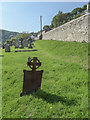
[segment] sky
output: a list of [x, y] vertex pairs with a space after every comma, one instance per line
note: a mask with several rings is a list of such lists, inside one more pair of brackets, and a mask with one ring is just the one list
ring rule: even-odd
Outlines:
[[83, 6], [88, 3], [86, 2], [1, 2], [0, 5], [0, 30], [1, 28], [3, 29], [11, 31], [20, 32], [36, 32], [40, 31], [40, 16], [42, 16], [42, 26], [46, 25], [50, 25], [52, 20], [54, 16], [58, 14], [59, 11], [62, 11], [64, 13], [70, 12], [75, 8], [79, 7], [83, 7]]

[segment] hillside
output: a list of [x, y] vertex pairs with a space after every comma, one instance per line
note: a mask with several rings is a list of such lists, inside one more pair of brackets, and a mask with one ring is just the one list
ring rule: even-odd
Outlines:
[[[11, 52], [6, 54], [4, 48], [2, 53], [4, 57], [2, 57], [2, 82], [3, 86], [2, 91], [2, 114], [3, 118], [34, 118], [84, 118], [88, 118], [88, 45], [87, 43], [69, 42], [49, 40], [38, 40], [34, 42], [35, 46], [33, 49], [37, 49], [37, 51], [23, 52], [14, 52], [15, 50], [14, 46], [11, 47]], [[26, 64], [28, 60], [28, 56], [32, 58], [37, 56], [41, 63], [42, 61], [42, 66], [38, 69], [40, 70], [44, 70], [43, 74], [42, 79], [41, 89], [37, 92], [25, 95], [22, 97], [20, 97], [20, 93], [22, 92], [23, 82], [23, 69], [30, 70], [30, 69]], [[27, 49], [29, 48], [24, 48]]]
[[0, 44], [2, 42], [3, 43], [7, 40], [13, 38], [11, 37], [15, 37], [18, 33], [19, 32], [14, 32], [5, 30], [1, 30], [0, 28]]

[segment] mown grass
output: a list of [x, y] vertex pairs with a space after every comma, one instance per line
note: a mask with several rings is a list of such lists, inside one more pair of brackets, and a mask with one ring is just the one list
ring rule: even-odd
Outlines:
[[[37, 51], [23, 52], [13, 52], [15, 51], [14, 47], [11, 48], [11, 52], [6, 54], [4, 50], [3, 49], [2, 66], [2, 79], [3, 85], [2, 94], [3, 102], [2, 106], [3, 106], [2, 112], [3, 118], [87, 118], [88, 116], [88, 44], [86, 43], [68, 42], [48, 40], [39, 40], [34, 42], [35, 46], [33, 49], [37, 49]], [[22, 92], [23, 82], [23, 69], [27, 69], [28, 70], [30, 69], [26, 64], [28, 60], [28, 57], [32, 57], [30, 58], [37, 57], [42, 62], [42, 66], [37, 70], [44, 70], [42, 80], [41, 89], [34, 93], [29, 94], [22, 97], [20, 97], [20, 93]]]
[[2, 116], [2, 50], [0, 48], [0, 120]]

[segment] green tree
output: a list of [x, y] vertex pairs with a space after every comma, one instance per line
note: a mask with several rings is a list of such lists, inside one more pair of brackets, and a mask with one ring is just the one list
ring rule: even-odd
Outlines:
[[85, 5], [82, 7], [82, 11], [83, 11], [87, 9], [87, 5]]
[[51, 27], [48, 26], [50, 25], [45, 25], [43, 28], [43, 30]]
[[22, 32], [24, 33], [19, 33], [17, 37], [17, 39], [21, 39], [20, 38], [24, 39], [28, 39], [30, 37], [30, 33], [26, 33]]
[[64, 15], [60, 10], [57, 15], [53, 18], [52, 23], [53, 27], [55, 27], [55, 28], [63, 24], [63, 21], [65, 20], [65, 16]]
[[82, 8], [75, 8], [72, 12], [73, 16], [75, 16], [79, 14], [83, 11]]
[[63, 23], [65, 23], [71, 20], [73, 16], [72, 12], [67, 12], [69, 13], [64, 13], [64, 15], [65, 19], [64, 19]]

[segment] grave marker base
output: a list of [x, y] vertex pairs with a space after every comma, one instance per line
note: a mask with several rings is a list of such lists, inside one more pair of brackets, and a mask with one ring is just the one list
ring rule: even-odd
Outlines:
[[24, 96], [23, 95], [28, 93], [31, 92], [36, 92], [37, 90], [41, 88], [42, 75], [43, 71], [44, 70], [38, 71], [31, 71], [23, 70], [24, 74], [23, 87], [23, 91], [20, 95], [20, 96]]

